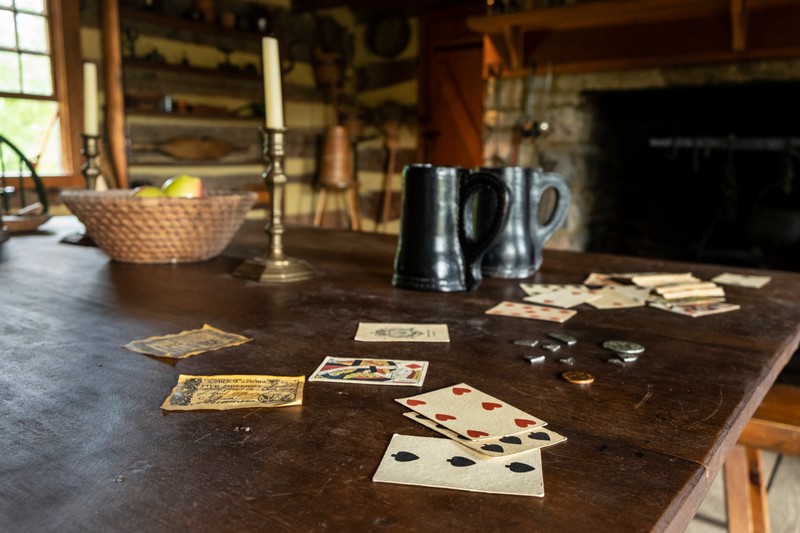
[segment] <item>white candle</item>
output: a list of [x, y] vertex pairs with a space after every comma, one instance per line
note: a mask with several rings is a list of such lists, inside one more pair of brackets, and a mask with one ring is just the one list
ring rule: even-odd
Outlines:
[[96, 64], [87, 61], [83, 66], [84, 88], [84, 123], [83, 130], [86, 135], [98, 135], [98, 100], [97, 71]]
[[283, 106], [280, 63], [279, 54], [278, 43], [277, 39], [270, 37], [264, 37], [262, 40], [262, 46], [266, 118], [266, 128], [283, 128], [284, 124], [283, 119]]

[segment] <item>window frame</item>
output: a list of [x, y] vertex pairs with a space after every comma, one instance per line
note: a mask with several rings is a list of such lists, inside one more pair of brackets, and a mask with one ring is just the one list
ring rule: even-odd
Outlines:
[[[85, 183], [80, 171], [81, 159], [80, 133], [82, 129], [83, 104], [82, 99], [82, 63], [80, 41], [80, 22], [79, 1], [45, 0], [47, 9], [48, 29], [53, 87], [53, 96], [46, 96], [0, 92], [0, 97], [53, 101], [58, 105], [63, 168], [63, 173], [57, 175], [39, 174], [47, 188], [79, 187]], [[33, 187], [33, 183], [26, 180], [25, 187]]]

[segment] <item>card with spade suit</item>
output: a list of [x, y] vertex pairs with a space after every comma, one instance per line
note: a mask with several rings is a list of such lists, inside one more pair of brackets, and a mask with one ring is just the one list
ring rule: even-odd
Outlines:
[[485, 455], [498, 457], [511, 455], [534, 449], [538, 449], [567, 441], [566, 437], [544, 427], [540, 427], [531, 431], [527, 430], [513, 435], [507, 435], [502, 437], [475, 441], [459, 435], [439, 424], [415, 412], [405, 412], [405, 416], [469, 448]]
[[544, 492], [540, 450], [536, 449], [509, 457], [488, 457], [461, 446], [450, 439], [410, 436], [395, 434], [392, 439], [372, 480], [378, 482], [425, 486], [488, 493], [544, 497]]
[[456, 385], [406, 398], [395, 399], [397, 402], [424, 416], [441, 424], [451, 431], [473, 440], [500, 437], [543, 426], [544, 422], [521, 410], [463, 383]]
[[363, 358], [346, 358], [326, 357], [321, 364], [310, 377], [308, 381], [338, 383], [357, 383], [379, 385], [401, 385], [422, 386], [428, 367], [428, 361], [395, 360]]

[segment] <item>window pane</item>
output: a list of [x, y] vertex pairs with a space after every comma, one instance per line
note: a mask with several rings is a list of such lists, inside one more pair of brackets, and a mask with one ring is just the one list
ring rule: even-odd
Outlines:
[[47, 33], [47, 18], [35, 15], [17, 14], [17, 25], [19, 48], [22, 50], [47, 53], [49, 49]]
[[0, 47], [16, 49], [16, 43], [14, 27], [14, 16], [12, 11], [0, 10]]
[[45, 14], [45, 0], [16, 0], [15, 5], [18, 10], [23, 11]]
[[0, 75], [0, 91], [9, 92], [20, 92], [19, 58], [18, 54], [11, 52], [0, 52], [0, 71], [3, 75]]
[[0, 0], [0, 7], [11, 7], [12, 5], [12, 0]]
[[50, 58], [46, 56], [40, 56], [28, 54], [20, 54], [22, 66], [22, 73], [23, 93], [29, 94], [46, 95], [53, 95]]
[[[20, 149], [27, 158], [34, 163], [43, 141], [47, 140], [47, 147], [41, 156], [36, 171], [41, 174], [56, 174], [62, 172], [62, 164], [58, 121], [52, 120], [59, 106], [56, 102], [6, 98], [0, 98], [0, 114], [3, 118], [3, 134]], [[10, 150], [4, 150], [4, 154], [10, 169], [18, 169], [18, 162], [9, 160]]]

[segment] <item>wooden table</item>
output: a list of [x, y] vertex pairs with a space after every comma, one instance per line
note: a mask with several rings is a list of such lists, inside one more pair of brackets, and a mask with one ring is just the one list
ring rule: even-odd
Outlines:
[[[320, 274], [315, 280], [282, 285], [263, 285], [230, 276], [237, 264], [267, 248], [260, 224], [249, 224], [222, 258], [198, 264], [149, 266], [115, 263], [96, 248], [59, 244], [59, 238], [77, 228], [72, 218], [56, 218], [35, 235], [12, 237], [0, 250], [0, 531], [260, 531], [683, 531], [740, 432], [798, 343], [800, 336], [800, 275], [776, 271], [764, 289], [726, 288], [730, 301], [742, 304], [741, 311], [694, 319], [645, 307], [606, 311], [585, 308], [563, 325], [485, 315], [484, 311], [502, 299], [521, 300], [517, 281], [488, 279], [473, 293], [447, 294], [400, 290], [390, 286], [395, 237], [300, 228], [287, 232], [287, 253], [310, 262]], [[241, 373], [308, 376], [328, 354], [430, 360], [424, 392], [464, 381], [539, 417], [570, 440], [542, 451], [546, 497], [539, 499], [376, 483], [370, 480], [393, 433], [437, 436], [402, 416], [403, 408], [392, 400], [415, 393], [415, 388], [307, 383], [302, 407], [222, 412], [163, 414], [159, 407], [181, 375]], [[590, 271], [691, 271], [705, 279], [734, 268], [580, 253], [547, 251], [542, 270], [530, 282], [580, 283]], [[174, 365], [120, 348], [128, 341], [200, 327], [204, 323], [255, 339], [249, 343], [184, 359]], [[452, 340], [449, 344], [358, 343], [352, 339], [359, 321], [448, 323]], [[577, 336], [579, 344], [561, 351], [576, 358], [575, 368], [595, 374], [595, 384], [577, 387], [558, 377], [565, 368], [554, 356], [536, 366], [521, 359], [528, 350], [511, 344], [516, 338], [542, 338], [553, 330]], [[648, 348], [638, 361], [623, 368], [606, 363], [610, 353], [599, 346], [606, 339], [630, 339]]]

